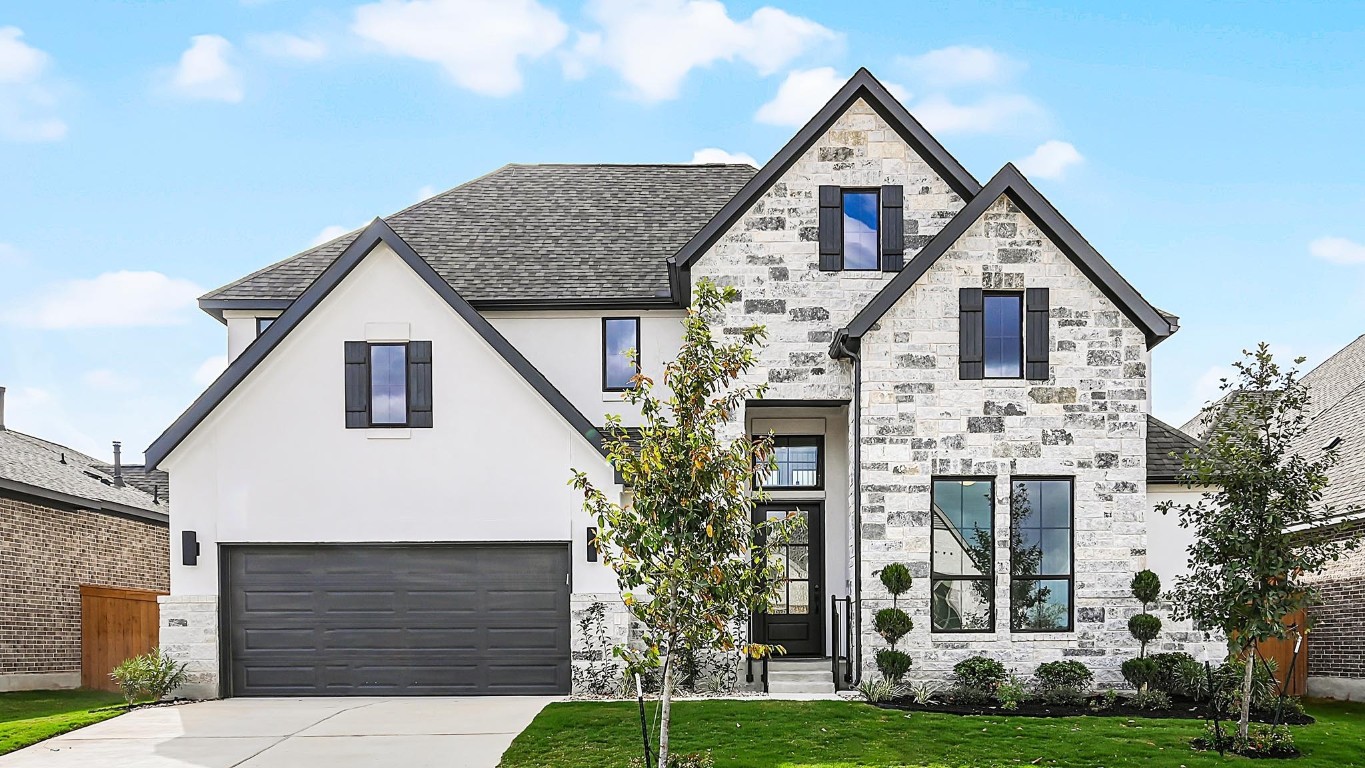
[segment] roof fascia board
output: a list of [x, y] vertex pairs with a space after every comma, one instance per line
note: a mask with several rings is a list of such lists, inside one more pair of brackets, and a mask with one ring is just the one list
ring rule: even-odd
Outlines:
[[895, 98], [867, 69], [861, 67], [801, 130], [769, 160], [703, 228], [669, 260], [686, 270], [758, 200], [847, 109], [858, 98], [863, 98], [927, 161], [964, 200], [973, 199], [982, 186]]
[[290, 299], [199, 299], [198, 304], [199, 308], [222, 323], [227, 323], [224, 314], [224, 310], [262, 310], [273, 311], [287, 309], [294, 301]]
[[582, 414], [480, 314], [466, 301], [382, 219], [376, 218], [240, 356], [148, 447], [145, 453], [145, 466], [153, 470], [276, 348], [286, 335], [335, 289], [353, 269], [381, 243], [386, 244], [435, 291], [562, 416], [601, 454], [603, 450], [600, 434]]
[[115, 502], [81, 497], [0, 477], [0, 490], [8, 491], [16, 494], [57, 503], [68, 507], [131, 517], [162, 524], [168, 524], [170, 516], [166, 513], [143, 509]]
[[861, 338], [916, 283], [941, 256], [949, 250], [1001, 195], [1007, 195], [1077, 266], [1100, 289], [1143, 331], [1150, 349], [1173, 332], [1171, 324], [1134, 289], [1027, 180], [1012, 164], [1007, 164], [904, 268], [856, 315], [846, 328], [848, 337]]

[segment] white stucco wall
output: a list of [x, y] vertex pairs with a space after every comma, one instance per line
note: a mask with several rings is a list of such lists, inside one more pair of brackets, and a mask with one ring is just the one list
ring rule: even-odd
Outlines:
[[1174, 586], [1176, 578], [1187, 573], [1188, 548], [1194, 539], [1193, 530], [1179, 527], [1179, 515], [1174, 512], [1164, 515], [1155, 510], [1158, 505], [1167, 501], [1173, 501], [1178, 504], [1196, 503], [1202, 496], [1203, 491], [1173, 484], [1150, 484], [1147, 488], [1147, 510], [1145, 519], [1148, 535], [1146, 567], [1159, 575], [1164, 589]]
[[[661, 384], [664, 364], [675, 358], [681, 345], [685, 312], [678, 310], [656, 311], [559, 311], [535, 312], [489, 312], [484, 315], [529, 360], [595, 425], [603, 425], [607, 414], [620, 415], [625, 425], [639, 425], [639, 410], [622, 401], [620, 392], [604, 392], [602, 385], [603, 317], [640, 318], [640, 354], [641, 371]], [[660, 387], [659, 394], [666, 397], [668, 392]]]
[[[574, 591], [609, 591], [615, 586], [609, 569], [586, 561], [583, 545], [589, 521], [580, 509], [581, 496], [567, 485], [571, 466], [588, 471], [599, 487], [612, 488], [613, 477], [604, 460], [462, 319], [392, 252], [382, 246], [361, 263], [161, 465], [169, 471], [178, 509], [172, 524], [172, 541], [179, 542], [181, 529], [197, 530], [203, 553], [197, 566], [180, 566], [178, 543], [171, 574], [172, 595], [217, 595], [217, 544], [255, 542], [573, 541]], [[412, 339], [433, 341], [434, 429], [348, 430], [344, 428], [343, 341], [365, 339], [367, 323], [406, 323]]]
[[257, 337], [257, 318], [273, 318], [278, 316], [278, 311], [254, 310], [225, 310], [223, 314], [227, 328], [228, 354], [228, 362], [237, 358]]

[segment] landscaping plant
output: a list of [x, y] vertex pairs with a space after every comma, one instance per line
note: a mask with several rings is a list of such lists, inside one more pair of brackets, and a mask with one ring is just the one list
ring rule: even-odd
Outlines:
[[876, 704], [893, 699], [901, 695], [903, 686], [887, 678], [874, 679], [869, 677], [860, 682], [857, 687], [858, 692], [870, 703]]
[[994, 699], [1000, 686], [1008, 676], [1008, 672], [1002, 663], [984, 656], [972, 656], [954, 665], [954, 680], [955, 684], [952, 694], [954, 701], [966, 704], [986, 703]]
[[1019, 678], [1012, 674], [996, 688], [996, 697], [1002, 709], [1012, 711], [1018, 709], [1021, 702], [1023, 702], [1027, 694], [1027, 688]]
[[613, 501], [582, 472], [575, 470], [570, 483], [584, 494], [584, 508], [598, 525], [595, 545], [602, 561], [614, 570], [625, 607], [643, 628], [643, 647], [623, 643], [612, 650], [634, 674], [662, 667], [658, 728], [658, 767], [668, 768], [671, 706], [679, 651], [740, 652], [759, 659], [781, 648], [744, 641], [740, 628], [750, 615], [766, 610], [776, 595], [781, 576], [775, 553], [790, 540], [800, 521], [796, 514], [755, 523], [751, 513], [764, 494], [753, 492], [756, 477], [775, 470], [770, 441], [740, 436], [726, 438], [746, 400], [761, 397], [767, 387], [740, 383], [756, 362], [754, 349], [767, 335], [762, 325], [727, 330], [735, 340], [722, 344], [710, 325], [721, 318], [726, 305], [739, 299], [738, 290], [701, 280], [684, 323], [684, 338], [676, 359], [665, 365], [662, 383], [669, 395], [660, 395], [652, 378], [638, 373], [622, 399], [639, 408], [644, 424], [629, 436], [616, 415], [608, 416], [604, 443], [610, 463], [634, 493], [626, 505]]
[[1310, 396], [1294, 369], [1282, 371], [1264, 342], [1234, 365], [1236, 374], [1222, 382], [1225, 400], [1204, 406], [1202, 420], [1209, 433], [1204, 444], [1184, 457], [1183, 484], [1207, 489], [1198, 502], [1182, 504], [1167, 500], [1157, 507], [1162, 513], [1177, 512], [1180, 526], [1194, 529], [1195, 539], [1188, 549], [1190, 572], [1180, 577], [1171, 593], [1174, 617], [1193, 619], [1196, 625], [1220, 629], [1231, 643], [1234, 658], [1243, 666], [1238, 738], [1247, 741], [1257, 644], [1305, 629], [1286, 627], [1282, 618], [1313, 605], [1319, 592], [1308, 580], [1345, 551], [1358, 548], [1359, 538], [1335, 541], [1293, 535], [1294, 529], [1312, 529], [1333, 520], [1345, 511], [1323, 504], [1323, 492], [1339, 456], [1334, 442], [1308, 454], [1295, 451], [1308, 428]]
[[184, 684], [187, 664], [173, 660], [158, 648], [153, 648], [150, 653], [128, 659], [120, 663], [110, 674], [129, 706], [144, 693], [154, 701], [159, 701]]
[[893, 682], [899, 682], [910, 668], [912, 661], [908, 654], [896, 648], [897, 642], [914, 629], [913, 621], [906, 612], [898, 608], [898, 597], [912, 587], [912, 579], [909, 569], [902, 563], [892, 563], [879, 571], [877, 575], [892, 598], [892, 607], [878, 610], [873, 616], [875, 631], [888, 642], [889, 648], [878, 650], [875, 657], [877, 667], [884, 678]]
[[1156, 602], [1161, 592], [1161, 583], [1158, 575], [1150, 569], [1136, 572], [1130, 586], [1132, 594], [1138, 599], [1142, 606], [1142, 612], [1131, 617], [1128, 624], [1129, 632], [1140, 644], [1140, 657], [1145, 657], [1146, 646], [1159, 635], [1162, 624], [1159, 618], [1148, 612], [1148, 606]]
[[1067, 660], [1042, 663], [1035, 671], [1034, 680], [1034, 690], [1048, 703], [1054, 705], [1078, 705], [1083, 704], [1093, 678], [1093, 672], [1081, 662], [1073, 660]]

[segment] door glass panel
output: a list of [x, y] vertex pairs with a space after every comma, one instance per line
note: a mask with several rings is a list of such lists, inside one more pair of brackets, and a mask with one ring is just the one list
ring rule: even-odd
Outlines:
[[810, 612], [809, 589], [809, 582], [802, 580], [793, 580], [788, 583], [789, 589], [789, 599], [788, 614], [806, 614]]
[[779, 584], [777, 591], [778, 595], [768, 611], [768, 615], [810, 614], [811, 547], [808, 527], [809, 519], [807, 513], [801, 510], [770, 509], [765, 513], [768, 520], [782, 520], [794, 510], [801, 520], [791, 542], [774, 550], [771, 554], [770, 562], [774, 567]]

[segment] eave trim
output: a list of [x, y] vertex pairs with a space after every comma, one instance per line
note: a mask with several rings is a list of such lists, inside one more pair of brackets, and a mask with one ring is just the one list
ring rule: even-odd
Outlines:
[[169, 524], [169, 513], [147, 510], [115, 502], [88, 498], [69, 494], [0, 477], [0, 489], [25, 496], [54, 502], [73, 508], [136, 518], [160, 524]]

